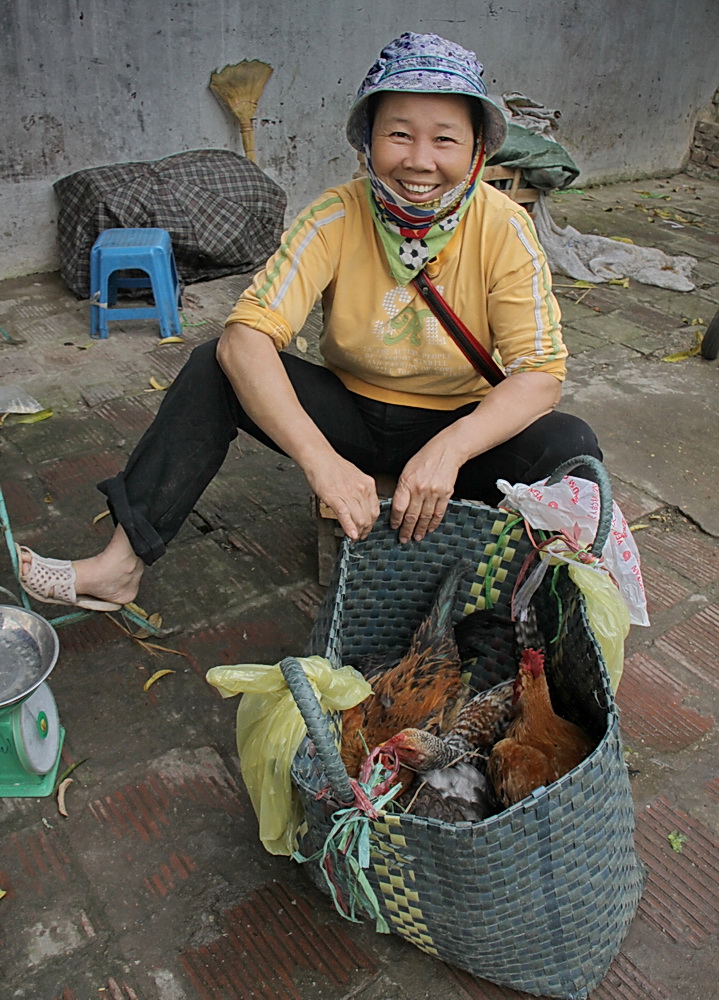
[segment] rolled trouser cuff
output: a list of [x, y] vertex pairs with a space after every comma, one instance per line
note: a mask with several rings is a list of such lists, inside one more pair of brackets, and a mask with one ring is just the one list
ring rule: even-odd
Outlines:
[[127, 495], [124, 474], [120, 473], [116, 476], [99, 483], [97, 488], [106, 496], [109, 509], [115, 523], [123, 528], [136, 555], [147, 565], [151, 565], [165, 553], [166, 545], [158, 533], [141, 512], [131, 507]]

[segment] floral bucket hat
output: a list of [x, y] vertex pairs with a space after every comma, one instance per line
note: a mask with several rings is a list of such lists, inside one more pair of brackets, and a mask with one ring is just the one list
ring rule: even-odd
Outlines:
[[380, 92], [395, 91], [404, 92], [462, 94], [481, 101], [484, 114], [483, 136], [486, 158], [490, 157], [501, 148], [506, 138], [507, 128], [504, 113], [487, 97], [487, 89], [482, 78], [483, 68], [474, 53], [453, 42], [436, 35], [405, 32], [385, 47], [361, 84], [349, 114], [346, 131], [350, 144], [358, 151], [363, 152], [367, 135], [367, 103], [370, 96]]

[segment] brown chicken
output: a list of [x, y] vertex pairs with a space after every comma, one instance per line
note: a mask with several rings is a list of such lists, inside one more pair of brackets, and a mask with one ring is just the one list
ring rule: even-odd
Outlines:
[[407, 792], [400, 796], [399, 802], [412, 812], [450, 822], [482, 820], [494, 810], [484, 771], [488, 754], [496, 741], [503, 737], [513, 716], [513, 681], [506, 681], [480, 693], [466, 703], [459, 713], [455, 724], [443, 737], [415, 728], [405, 729], [384, 743], [380, 750], [391, 760], [393, 754], [403, 767], [419, 773]]
[[356, 777], [368, 752], [405, 727], [448, 728], [454, 715], [466, 700], [467, 690], [461, 679], [461, 666], [452, 625], [452, 611], [458, 585], [472, 566], [465, 560], [460, 560], [445, 576], [430, 610], [414, 633], [408, 650], [395, 666], [372, 676], [373, 694], [355, 707], [343, 712], [341, 755], [350, 776]]
[[487, 777], [500, 804], [507, 807], [523, 799], [538, 787], [549, 785], [581, 763], [594, 748], [594, 743], [579, 727], [557, 715], [553, 710], [544, 669], [544, 654], [536, 650], [526, 648], [521, 656], [519, 673], [515, 682], [514, 695], [516, 714], [507, 731], [507, 736], [494, 745], [487, 764]]

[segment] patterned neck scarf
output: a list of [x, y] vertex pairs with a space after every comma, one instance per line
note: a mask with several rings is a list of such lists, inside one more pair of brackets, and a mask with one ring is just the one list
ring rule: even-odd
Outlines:
[[400, 285], [407, 285], [446, 245], [470, 204], [483, 171], [485, 160], [484, 143], [479, 144], [467, 175], [457, 186], [433, 201], [422, 204], [411, 203], [393, 191], [379, 179], [372, 166], [370, 143], [368, 139], [365, 143], [365, 154], [369, 185], [367, 190], [374, 222], [386, 253], [391, 273]]

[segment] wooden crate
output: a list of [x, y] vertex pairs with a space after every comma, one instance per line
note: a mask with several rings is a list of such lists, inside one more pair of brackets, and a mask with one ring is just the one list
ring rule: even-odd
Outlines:
[[502, 166], [487, 166], [484, 171], [482, 179], [504, 193], [514, 201], [526, 207], [531, 214], [534, 206], [540, 195], [539, 190], [531, 186], [523, 179], [521, 169]]

